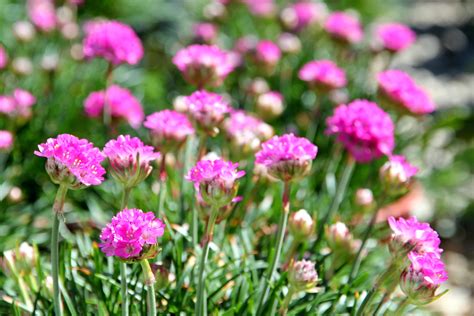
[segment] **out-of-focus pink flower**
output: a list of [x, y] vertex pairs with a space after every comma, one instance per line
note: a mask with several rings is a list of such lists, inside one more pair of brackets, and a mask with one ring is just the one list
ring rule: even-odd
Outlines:
[[11, 96], [6, 95], [2, 95], [1, 97], [0, 95], [0, 113], [11, 115], [14, 115], [14, 113], [16, 109], [16, 104], [15, 99]]
[[298, 36], [294, 34], [285, 32], [280, 34], [277, 41], [279, 47], [283, 53], [292, 54], [294, 54], [300, 52], [302, 44]]
[[12, 148], [13, 144], [13, 135], [11, 132], [4, 130], [0, 130], [0, 152], [3, 151], [8, 151]]
[[418, 168], [413, 166], [408, 162], [404, 156], [400, 155], [392, 155], [386, 163], [381, 167], [380, 171], [382, 179], [386, 179], [387, 182], [393, 184], [404, 184], [409, 182], [413, 176], [417, 175]]
[[308, 290], [314, 287], [318, 280], [318, 274], [315, 268], [315, 263], [305, 260], [296, 261], [293, 265], [289, 267], [288, 278], [291, 285], [296, 288], [297, 291]]
[[147, 178], [152, 170], [151, 162], [159, 158], [161, 153], [154, 152], [154, 147], [145, 145], [138, 137], [131, 137], [128, 135], [120, 135], [116, 140], [114, 139], [107, 142], [102, 153], [108, 158], [110, 164], [112, 176], [118, 181], [128, 188], [134, 187]]
[[300, 31], [305, 28], [309, 26], [314, 24], [321, 23], [325, 17], [327, 13], [327, 8], [325, 4], [318, 2], [302, 1], [293, 4], [283, 10], [281, 14], [281, 18], [284, 24], [288, 29], [296, 31]]
[[193, 33], [195, 38], [200, 42], [207, 43], [211, 43], [216, 39], [217, 35], [217, 26], [211, 23], [198, 23], [193, 26]]
[[326, 120], [327, 125], [326, 134], [331, 135], [336, 135], [338, 141], [344, 145], [356, 161], [364, 163], [369, 162], [382, 156], [391, 154], [395, 144], [394, 135], [394, 125], [389, 115], [380, 108], [376, 103], [365, 100], [355, 100], [347, 105], [343, 104], [338, 106], [335, 110], [333, 115]]
[[162, 110], [164, 111], [156, 112], [146, 117], [144, 124], [145, 127], [149, 129], [154, 145], [161, 150], [165, 152], [172, 149], [180, 146], [186, 139], [190, 135], [194, 134], [195, 131], [186, 115], [182, 113], [170, 110]]
[[398, 52], [403, 50], [407, 48], [413, 44], [416, 40], [416, 34], [407, 26], [403, 24], [399, 23], [385, 23], [387, 24], [382, 24], [376, 27], [375, 33], [375, 37], [376, 45], [381, 45], [383, 49], [388, 50], [392, 52]]
[[30, 117], [31, 113], [31, 108], [36, 102], [36, 98], [29, 92], [25, 90], [17, 88], [14, 91], [12, 96], [0, 96], [0, 112], [14, 117], [18, 116], [24, 118]]
[[253, 15], [266, 17], [270, 16], [274, 13], [276, 8], [273, 0], [242, 0], [242, 2], [246, 4], [250, 11]]
[[223, 120], [226, 114], [230, 112], [231, 108], [229, 104], [221, 95], [203, 90], [198, 90], [184, 99], [187, 106], [187, 111], [194, 125], [198, 128], [208, 132], [214, 131]]
[[86, 34], [83, 44], [83, 53], [86, 58], [103, 58], [115, 65], [126, 63], [133, 65], [137, 64], [142, 59], [144, 52], [142, 43], [132, 28], [127, 25], [117, 21], [93, 21], [87, 23], [84, 27]]
[[106, 256], [116, 256], [124, 259], [137, 260], [153, 258], [158, 253], [157, 244], [157, 238], [163, 236], [165, 227], [164, 223], [159, 219], [155, 218], [154, 214], [151, 212], [144, 213], [141, 209], [124, 209], [114, 216], [111, 221], [102, 231], [100, 236], [101, 242], [100, 247]]
[[284, 101], [283, 96], [281, 93], [274, 91], [270, 91], [263, 93], [257, 97], [256, 104], [256, 108], [257, 112], [262, 118], [267, 119], [271, 119], [276, 117], [282, 114], [284, 109]]
[[318, 88], [324, 90], [330, 90], [344, 87], [347, 83], [346, 75], [344, 70], [340, 68], [333, 62], [329, 60], [319, 60], [315, 61], [312, 61], [304, 65], [300, 70], [298, 75], [301, 80], [308, 82], [310, 86]]
[[256, 61], [266, 67], [271, 68], [277, 64], [281, 57], [281, 50], [276, 44], [271, 41], [267, 40], [262, 40], [256, 45], [255, 52], [255, 57]]
[[6, 67], [8, 63], [8, 56], [6, 51], [2, 44], [0, 44], [0, 70]]
[[427, 93], [415, 83], [413, 79], [406, 73], [400, 70], [388, 70], [378, 74], [377, 76], [378, 88], [379, 92], [384, 100], [389, 106], [394, 107], [404, 113], [409, 113], [417, 115], [429, 114], [435, 110], [435, 104]]
[[44, 32], [50, 32], [56, 28], [57, 20], [55, 8], [53, 0], [28, 0], [27, 5], [28, 14], [31, 21], [38, 29]]
[[207, 86], [218, 86], [222, 84], [227, 75], [233, 71], [236, 65], [235, 60], [229, 52], [222, 50], [218, 46], [202, 45], [192, 45], [178, 51], [173, 58], [173, 62], [183, 75], [188, 82], [200, 88]]
[[293, 134], [287, 134], [280, 136], [275, 136], [263, 143], [260, 151], [255, 154], [256, 159], [255, 162], [266, 167], [270, 175], [276, 178], [284, 181], [288, 181], [301, 178], [308, 174], [311, 168], [312, 160], [316, 158], [318, 148], [308, 140], [302, 137], [297, 137]]
[[45, 143], [38, 145], [38, 151], [35, 151], [35, 155], [42, 157], [48, 158], [46, 165], [46, 169], [51, 178], [54, 182], [59, 184], [63, 183], [68, 185], [72, 188], [79, 188], [83, 186], [98, 185], [104, 180], [105, 169], [101, 166], [101, 162], [104, 160], [104, 156], [99, 149], [95, 147], [92, 143], [85, 139], [80, 139], [75, 136], [68, 134], [61, 134], [54, 138], [49, 138]]
[[329, 35], [338, 40], [348, 43], [356, 43], [360, 42], [363, 38], [363, 29], [358, 19], [354, 16], [344, 12], [334, 12], [330, 14], [324, 26], [325, 30], [329, 33]]
[[101, 116], [106, 102], [109, 107], [112, 118], [120, 118], [124, 119], [134, 128], [139, 128], [144, 118], [144, 111], [139, 101], [132, 95], [130, 91], [117, 85], [112, 85], [107, 89], [106, 93], [103, 91], [92, 92], [87, 98], [84, 103], [86, 115], [90, 117], [97, 117]]
[[258, 42], [257, 38], [251, 35], [246, 35], [248, 36], [244, 36], [237, 39], [234, 45], [234, 51], [236, 51], [241, 54], [245, 54], [249, 52], [254, 50]]

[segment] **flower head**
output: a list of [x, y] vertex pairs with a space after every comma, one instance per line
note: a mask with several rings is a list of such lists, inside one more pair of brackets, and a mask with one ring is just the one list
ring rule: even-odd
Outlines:
[[318, 148], [305, 138], [301, 137], [297, 137], [292, 134], [286, 134], [282, 136], [275, 136], [263, 143], [260, 151], [256, 153], [256, 163], [266, 166], [269, 173], [272, 176], [283, 181], [288, 181], [301, 178], [308, 174], [311, 168], [312, 161], [317, 156]]
[[267, 40], [263, 40], [258, 42], [255, 49], [255, 58], [258, 63], [269, 69], [274, 67], [277, 64], [281, 57], [281, 52], [280, 48], [276, 44], [271, 41]]
[[321, 23], [327, 13], [327, 8], [324, 3], [319, 3], [307, 1], [300, 1], [293, 4], [286, 8], [282, 11], [281, 16], [282, 21], [286, 28], [295, 31], [300, 31], [308, 27], [317, 23]]
[[291, 214], [288, 221], [289, 226], [289, 230], [295, 239], [302, 240], [309, 238], [313, 234], [314, 228], [314, 222], [310, 214], [304, 209], [300, 209], [300, 210]]
[[227, 101], [226, 102], [221, 95], [203, 90], [199, 90], [190, 95], [185, 98], [185, 103], [187, 106], [187, 111], [193, 123], [197, 128], [213, 135], [218, 131], [218, 126], [224, 119], [225, 115], [229, 112], [231, 108]]
[[418, 171], [418, 168], [413, 166], [408, 162], [404, 156], [400, 155], [393, 155], [389, 157], [389, 159], [380, 169], [380, 178], [383, 185], [387, 191], [393, 194], [402, 194], [406, 192], [408, 188], [412, 181], [412, 177], [416, 175]]
[[333, 115], [326, 120], [327, 126], [326, 133], [330, 135], [336, 135], [338, 141], [342, 143], [355, 159], [359, 162], [369, 162], [384, 155], [390, 155], [394, 147], [394, 125], [389, 115], [385, 112], [375, 103], [365, 100], [355, 100], [347, 105], [343, 104], [338, 106], [335, 110]]
[[142, 59], [144, 52], [142, 44], [139, 38], [131, 27], [118, 21], [94, 21], [88, 23], [85, 28], [86, 34], [83, 44], [83, 53], [86, 58], [103, 58], [114, 65], [125, 63], [135, 65]]
[[192, 45], [178, 51], [173, 58], [173, 63], [182, 73], [186, 81], [200, 88], [207, 86], [220, 86], [224, 80], [234, 69], [236, 65], [234, 59], [230, 53], [221, 49], [217, 46], [203, 45]]
[[385, 49], [392, 52], [398, 52], [403, 50], [409, 47], [415, 42], [416, 38], [416, 34], [407, 26], [403, 24], [399, 23], [386, 23], [378, 26], [375, 31], [376, 43], [380, 45]]
[[72, 189], [77, 189], [86, 186], [97, 185], [103, 182], [105, 171], [101, 164], [104, 159], [103, 154], [92, 143], [85, 139], [80, 139], [75, 136], [68, 134], [61, 134], [54, 138], [49, 138], [45, 143], [38, 145], [38, 151], [35, 151], [35, 155], [47, 158], [46, 169], [53, 182], [59, 184], [66, 184]]
[[289, 273], [288, 276], [290, 284], [295, 287], [297, 291], [304, 291], [312, 289], [316, 284], [318, 280], [318, 274], [315, 268], [315, 264], [313, 262], [305, 260], [295, 262], [289, 269]]
[[139, 209], [124, 209], [114, 216], [111, 221], [102, 231], [100, 237], [101, 241], [100, 248], [107, 256], [116, 256], [124, 260], [131, 261], [154, 258], [158, 252], [157, 245], [157, 238], [162, 236], [164, 233], [165, 226], [161, 220], [156, 218], [152, 212], [144, 212]]
[[144, 145], [140, 139], [136, 137], [131, 137], [128, 135], [120, 135], [116, 140], [114, 139], [106, 143], [103, 152], [108, 159], [110, 164], [112, 176], [115, 178], [126, 187], [130, 188], [135, 186], [147, 178], [153, 169], [150, 163], [160, 157], [160, 154], [154, 151], [153, 147]]
[[13, 135], [11, 132], [4, 130], [0, 130], [0, 152], [4, 151], [8, 151], [12, 148], [13, 144]]
[[193, 33], [196, 40], [200, 42], [207, 43], [211, 43], [216, 39], [217, 35], [217, 26], [211, 23], [198, 23], [193, 26]]
[[329, 33], [329, 35], [336, 39], [349, 44], [354, 43], [360, 42], [363, 38], [363, 30], [361, 25], [358, 19], [353, 15], [342, 12], [334, 12], [330, 14], [324, 26], [325, 30]]
[[158, 112], [156, 112], [146, 117], [144, 124], [144, 126], [150, 130], [150, 132], [154, 146], [165, 152], [178, 147], [183, 144], [187, 137], [195, 132], [190, 121], [185, 114], [170, 110], [165, 110]]
[[130, 91], [117, 85], [112, 85], [105, 91], [100, 91], [92, 92], [87, 98], [84, 103], [85, 111], [86, 115], [90, 117], [101, 117], [105, 105], [109, 106], [112, 118], [120, 118], [124, 119], [134, 128], [139, 128], [144, 118], [144, 114], [143, 109], [139, 101], [134, 97]]
[[259, 116], [265, 119], [271, 119], [279, 116], [283, 113], [284, 109], [284, 100], [282, 94], [276, 91], [270, 91], [263, 93], [258, 96], [256, 102], [256, 110]]
[[27, 9], [29, 17], [32, 23], [40, 30], [44, 32], [50, 32], [56, 28], [57, 22], [56, 12], [53, 0], [28, 0], [27, 5]]
[[327, 227], [326, 226], [326, 231], [327, 241], [332, 251], [342, 251], [340, 250], [347, 251], [352, 249], [353, 240], [353, 236], [350, 232], [348, 228], [343, 222], [337, 222]]
[[346, 75], [344, 70], [340, 68], [333, 62], [329, 60], [319, 60], [317, 61], [312, 61], [304, 65], [300, 70], [298, 75], [301, 80], [306, 81], [312, 86], [324, 90], [330, 90], [344, 87], [347, 83]]
[[414, 82], [414, 80], [406, 73], [400, 70], [388, 70], [378, 74], [377, 78], [379, 94], [380, 94], [385, 104], [398, 110], [403, 113], [408, 113], [416, 115], [428, 114], [434, 111], [435, 107], [434, 103], [426, 92]]
[[0, 113], [2, 113], [15, 117], [27, 118], [31, 116], [31, 108], [36, 102], [36, 98], [29, 92], [25, 90], [17, 88], [14, 91], [12, 96], [0, 96]]
[[235, 198], [238, 188], [238, 184], [236, 180], [244, 176], [245, 172], [237, 169], [239, 163], [234, 163], [220, 159], [216, 159], [214, 160], [201, 160], [191, 169], [186, 177], [187, 180], [193, 182], [196, 189], [206, 203], [220, 207], [222, 207], [228, 204]]
[[8, 55], [5, 49], [1, 43], [0, 45], [0, 70], [3, 69], [7, 66], [8, 62]]

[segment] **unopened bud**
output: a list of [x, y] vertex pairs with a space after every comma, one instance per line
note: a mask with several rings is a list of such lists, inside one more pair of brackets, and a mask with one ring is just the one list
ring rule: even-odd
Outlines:
[[374, 199], [373, 194], [371, 190], [367, 188], [360, 188], [356, 190], [355, 199], [355, 204], [362, 210], [370, 210], [374, 205]]
[[15, 37], [18, 41], [25, 42], [30, 42], [35, 36], [36, 32], [34, 27], [30, 22], [26, 21], [18, 21], [13, 24], [13, 33]]
[[283, 113], [284, 107], [283, 102], [283, 98], [281, 94], [277, 92], [270, 91], [261, 95], [257, 98], [256, 107], [257, 113], [264, 119], [269, 119], [277, 117]]
[[31, 61], [29, 58], [23, 57], [16, 57], [12, 62], [12, 68], [13, 70], [17, 75], [26, 76], [31, 74], [33, 70], [33, 66]]
[[314, 222], [312, 218], [308, 212], [304, 209], [300, 209], [300, 210], [291, 214], [289, 220], [289, 228], [290, 232], [294, 237], [295, 239], [302, 240], [309, 238], [312, 234], [314, 230]]
[[48, 72], [52, 72], [56, 71], [58, 67], [59, 59], [58, 55], [54, 54], [50, 54], [48, 55], [44, 55], [41, 61], [41, 67], [44, 71]]
[[340, 250], [342, 248], [347, 250], [352, 249], [352, 245], [353, 237], [349, 230], [345, 224], [341, 222], [337, 222], [333, 224], [326, 228], [326, 234], [328, 243], [330, 248], [334, 251]]
[[318, 280], [318, 275], [313, 262], [305, 260], [295, 262], [290, 268], [288, 276], [289, 282], [297, 291], [306, 291], [314, 288]]
[[266, 80], [262, 78], [259, 77], [252, 80], [248, 83], [246, 87], [246, 91], [249, 95], [254, 96], [258, 96], [262, 94], [266, 93], [270, 91], [270, 88]]
[[379, 172], [381, 181], [384, 188], [390, 195], [400, 195], [405, 194], [408, 190], [412, 182], [412, 177], [418, 172], [418, 168], [414, 167], [406, 160], [404, 156], [399, 155], [390, 157], [388, 161], [381, 167]]
[[297, 36], [293, 34], [289, 33], [282, 33], [278, 38], [278, 44], [283, 53], [292, 54], [298, 53], [301, 49], [301, 42]]

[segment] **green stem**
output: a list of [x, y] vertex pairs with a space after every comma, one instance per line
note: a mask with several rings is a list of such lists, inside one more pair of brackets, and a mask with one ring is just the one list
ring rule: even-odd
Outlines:
[[[120, 262], [121, 285], [122, 307], [122, 316], [129, 316], [129, 308], [128, 291], [127, 268], [127, 264], [124, 262]], [[123, 189], [122, 194], [121, 207], [120, 211], [127, 208], [130, 194], [131, 188], [124, 186]]]
[[59, 285], [59, 231], [60, 219], [63, 215], [63, 210], [66, 196], [68, 188], [65, 184], [60, 184], [57, 193], [53, 206], [53, 211], [54, 215], [52, 231], [51, 240], [51, 264], [52, 268], [53, 290], [53, 299], [55, 315], [58, 316], [62, 316], [61, 301]]
[[410, 305], [410, 301], [409, 301], [408, 297], [406, 297], [397, 308], [396, 312], [395, 310], [395, 315], [400, 316], [404, 315], [404, 312], [409, 305]]
[[210, 241], [212, 240], [214, 228], [218, 213], [218, 208], [212, 205], [211, 214], [207, 224], [206, 234], [203, 238], [203, 250], [199, 267], [198, 283], [197, 294], [197, 300], [195, 308], [195, 313], [197, 316], [201, 316], [203, 311], [205, 279], [204, 274], [206, 264], [209, 253], [209, 249]]
[[112, 63], [109, 63], [108, 66], [106, 73], [106, 77], [105, 96], [103, 114], [103, 120], [104, 124], [107, 128], [110, 126], [111, 122], [112, 115], [111, 114], [111, 109], [107, 95], [107, 91], [110, 86], [112, 85], [113, 77], [113, 67], [114, 67]]
[[262, 289], [263, 289], [260, 293], [260, 297], [257, 308], [257, 315], [261, 315], [262, 308], [267, 298], [269, 291], [269, 286], [273, 281], [274, 276], [277, 269], [278, 264], [280, 257], [283, 244], [286, 227], [287, 225], [290, 208], [290, 183], [285, 181], [282, 200], [283, 210], [281, 213], [280, 218], [278, 229], [276, 247], [275, 245], [276, 252], [271, 262], [269, 272], [263, 280], [263, 284]]
[[294, 294], [294, 291], [293, 286], [290, 285], [287, 294], [280, 310], [280, 315], [285, 316], [287, 315], [288, 308]]
[[333, 214], [337, 212], [344, 196], [350, 179], [354, 169], [356, 163], [353, 157], [349, 157], [347, 163], [344, 168], [340, 183], [337, 186], [335, 196], [328, 211], [325, 216], [320, 222], [318, 226], [317, 237], [316, 241], [313, 247], [316, 250], [322, 239], [324, 235], [324, 227], [332, 218]]
[[146, 285], [147, 291], [147, 316], [155, 316], [156, 314], [156, 302], [154, 286], [155, 281], [155, 277], [149, 263], [147, 259], [145, 259], [140, 261], [143, 271], [144, 284]]

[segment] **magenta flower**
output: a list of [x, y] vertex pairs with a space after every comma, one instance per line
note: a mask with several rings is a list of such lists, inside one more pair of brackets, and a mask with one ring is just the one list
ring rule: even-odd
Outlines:
[[57, 24], [56, 12], [53, 0], [27, 0], [27, 9], [29, 17], [32, 23], [40, 30], [44, 32], [49, 32], [55, 29]]
[[0, 96], [0, 112], [14, 117], [19, 116], [17, 117], [27, 118], [31, 116], [31, 108], [36, 102], [36, 98], [29, 92], [25, 90], [17, 88], [14, 91], [12, 96]]
[[157, 246], [157, 238], [162, 236], [164, 233], [165, 226], [161, 220], [156, 218], [152, 212], [144, 212], [139, 209], [124, 209], [114, 216], [111, 221], [102, 231], [100, 236], [101, 242], [99, 246], [106, 256], [116, 256], [122, 259], [131, 261], [155, 258], [158, 251]]
[[282, 11], [281, 17], [286, 27], [292, 30], [296, 31], [300, 31], [305, 28], [309, 26], [317, 23], [321, 23], [327, 13], [327, 9], [324, 3], [318, 3], [307, 1], [301, 1], [291, 5], [287, 8]]
[[329, 35], [338, 40], [342, 41], [346, 43], [356, 43], [360, 42], [363, 38], [363, 30], [361, 25], [359, 21], [355, 16], [342, 12], [334, 12], [330, 14], [324, 26], [325, 30], [329, 33]]
[[162, 110], [164, 111], [156, 112], [146, 117], [144, 124], [145, 127], [149, 129], [155, 146], [166, 152], [181, 145], [185, 141], [188, 136], [192, 135], [195, 131], [186, 115], [172, 110]]
[[266, 167], [270, 175], [283, 181], [288, 181], [303, 177], [308, 174], [311, 168], [312, 160], [316, 158], [318, 148], [308, 140], [302, 137], [297, 137], [292, 134], [286, 134], [281, 136], [275, 136], [263, 143], [260, 151], [256, 153], [256, 158], [255, 162]]
[[84, 103], [85, 111], [86, 115], [90, 117], [101, 117], [106, 101], [109, 107], [112, 118], [119, 118], [124, 119], [134, 128], [139, 128], [144, 118], [144, 112], [142, 106], [138, 100], [132, 95], [130, 91], [117, 85], [113, 85], [108, 88], [106, 93], [103, 91], [92, 92], [87, 98]]
[[7, 66], [8, 62], [8, 55], [5, 49], [1, 43], [0, 45], [0, 70], [4, 69]]
[[150, 163], [160, 157], [160, 153], [154, 152], [154, 148], [151, 146], [146, 146], [138, 137], [131, 137], [128, 135], [121, 135], [116, 139], [108, 141], [105, 146], [103, 152], [108, 159], [110, 164], [112, 176], [118, 181], [128, 188], [134, 187], [147, 178], [153, 169]]
[[103, 176], [105, 171], [101, 164], [104, 159], [103, 155], [98, 148], [94, 147], [92, 143], [85, 139], [80, 139], [75, 136], [68, 134], [61, 134], [54, 138], [49, 138], [45, 143], [38, 145], [38, 151], [35, 151], [35, 155], [42, 157], [48, 158], [46, 165], [46, 169], [53, 182], [59, 184], [67, 184], [70, 188], [75, 189], [85, 186], [96, 185], [100, 184], [104, 180]]
[[271, 68], [277, 64], [281, 57], [281, 50], [276, 44], [271, 41], [267, 40], [263, 40], [258, 42], [255, 49], [255, 55], [256, 61], [266, 67]]
[[7, 114], [14, 114], [16, 108], [16, 104], [15, 100], [12, 96], [4, 95], [0, 95], [0, 113]]
[[230, 112], [231, 106], [224, 99], [221, 95], [203, 90], [199, 90], [186, 97], [184, 101], [187, 107], [187, 111], [193, 123], [196, 127], [214, 135], [219, 124], [223, 121], [226, 114]]
[[403, 50], [407, 48], [413, 44], [416, 40], [416, 34], [407, 26], [403, 24], [399, 23], [388, 23], [377, 26], [375, 32], [375, 36], [376, 44], [380, 45], [385, 49], [392, 52], [398, 52]]
[[377, 77], [379, 93], [389, 106], [394, 107], [402, 112], [417, 115], [427, 114], [433, 112], [435, 108], [435, 106], [429, 95], [420, 87], [415, 82], [408, 74], [400, 70], [388, 70], [378, 74]]
[[135, 65], [142, 59], [144, 52], [142, 44], [139, 38], [131, 27], [118, 21], [95, 21], [87, 23], [85, 27], [86, 36], [83, 42], [83, 53], [86, 58], [103, 58], [114, 65], [125, 63]]
[[408, 219], [389, 217], [388, 222], [392, 232], [390, 247], [394, 256], [397, 256], [408, 251], [414, 251], [418, 254], [422, 255], [427, 253], [431, 253], [435, 255], [439, 258], [441, 253], [443, 250], [439, 248], [440, 240], [436, 231], [432, 229], [428, 223], [420, 222], [419, 223], [415, 216]]
[[0, 130], [0, 152], [4, 151], [8, 151], [12, 148], [13, 144], [13, 135], [11, 132], [4, 130]]
[[220, 159], [213, 160], [200, 160], [189, 172], [186, 177], [186, 180], [193, 182], [196, 190], [198, 193], [207, 204], [214, 205], [217, 207], [222, 207], [232, 202], [232, 200], [236, 197], [238, 186], [237, 180], [245, 175], [245, 171], [239, 170], [237, 168], [239, 163], [234, 163]]
[[369, 162], [384, 155], [390, 155], [394, 147], [394, 125], [389, 115], [380, 108], [376, 103], [365, 100], [355, 100], [347, 105], [343, 104], [338, 106], [335, 110], [333, 115], [326, 120], [327, 125], [326, 134], [331, 135], [336, 135], [338, 141], [344, 145], [356, 161], [364, 163]]
[[344, 87], [347, 83], [346, 75], [344, 70], [340, 68], [333, 62], [329, 60], [319, 60], [315, 61], [312, 61], [304, 65], [300, 70], [298, 75], [300, 79], [309, 83], [313, 87], [319, 88], [325, 90], [330, 90]]
[[200, 45], [192, 45], [178, 51], [173, 58], [173, 63], [182, 73], [186, 81], [200, 88], [207, 86], [220, 86], [224, 80], [235, 68], [235, 60], [229, 52], [222, 50], [218, 46]]
[[217, 35], [217, 28], [214, 24], [210, 23], [198, 23], [193, 26], [193, 33], [195, 38], [200, 42], [207, 43], [211, 43], [216, 39]]

